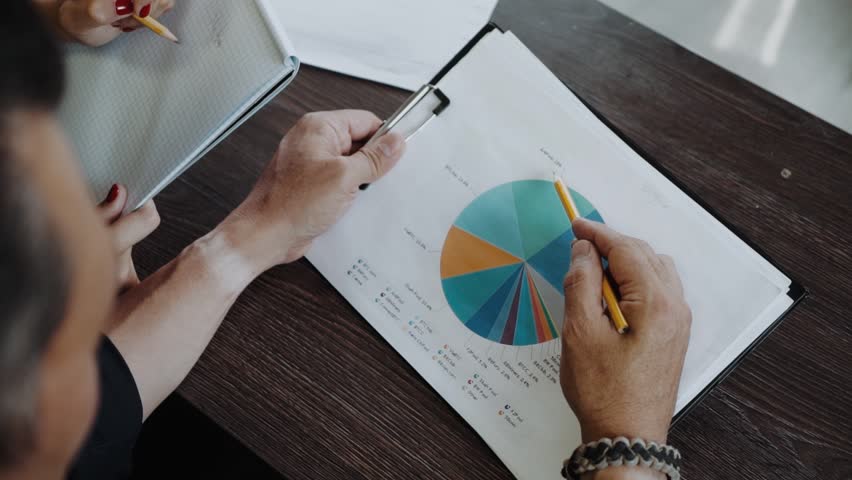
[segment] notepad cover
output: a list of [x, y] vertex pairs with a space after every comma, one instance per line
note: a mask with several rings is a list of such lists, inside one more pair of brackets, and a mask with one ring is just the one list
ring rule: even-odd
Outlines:
[[135, 208], [163, 188], [249, 113], [292, 76], [297, 64], [289, 60], [290, 52], [282, 52], [284, 43], [267, 26], [261, 6], [251, 1], [212, 0], [185, 0], [161, 19], [180, 38], [181, 44], [176, 45], [144, 29], [121, 37], [100, 49], [71, 44], [67, 49], [68, 88], [60, 113], [60, 119], [69, 133], [96, 198], [102, 198], [114, 182], [126, 185], [129, 191], [128, 209]]

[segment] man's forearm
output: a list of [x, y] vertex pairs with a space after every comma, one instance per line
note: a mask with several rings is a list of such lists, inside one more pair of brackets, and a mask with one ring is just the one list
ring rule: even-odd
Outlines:
[[242, 291], [267, 266], [249, 262], [240, 246], [240, 233], [226, 226], [222, 226], [192, 244], [178, 257], [123, 295], [119, 300], [108, 335], [125, 359], [136, 381], [142, 400], [145, 419], [183, 381], [209, 343], [228, 310]]

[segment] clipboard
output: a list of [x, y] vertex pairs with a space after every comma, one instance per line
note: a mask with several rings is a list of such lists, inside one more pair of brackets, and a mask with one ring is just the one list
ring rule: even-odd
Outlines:
[[[717, 211], [705, 202], [687, 186], [677, 179], [674, 173], [666, 169], [657, 161], [584, 99], [562, 81], [563, 85], [577, 97], [583, 105], [591, 111], [593, 115], [647, 163], [693, 200], [702, 208], [754, 251], [791, 280], [791, 284], [787, 293], [792, 302], [788, 308], [766, 328], [744, 349], [699, 393], [675, 414], [672, 421], [672, 426], [691, 411], [707, 395], [729, 375], [733, 372], [740, 363], [777, 328], [790, 312], [809, 295], [809, 291], [754, 242], [729, 222]], [[502, 28], [492, 22], [483, 27], [428, 83], [415, 92], [399, 109], [386, 120], [370, 142], [393, 129], [399, 129], [408, 141], [426, 128], [432, 120], [452, 106], [452, 100], [436, 86], [480, 41], [493, 31], [505, 32]]]

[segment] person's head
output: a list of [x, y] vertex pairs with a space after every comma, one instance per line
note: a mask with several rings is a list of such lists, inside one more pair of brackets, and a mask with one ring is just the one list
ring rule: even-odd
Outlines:
[[0, 302], [0, 474], [28, 472], [45, 478], [69, 463], [87, 433], [97, 405], [97, 377], [94, 352], [114, 295], [113, 255], [104, 227], [97, 218], [74, 155], [55, 115], [64, 84], [61, 51], [28, 0], [6, 0], [0, 20], [0, 64], [4, 69], [0, 82]]

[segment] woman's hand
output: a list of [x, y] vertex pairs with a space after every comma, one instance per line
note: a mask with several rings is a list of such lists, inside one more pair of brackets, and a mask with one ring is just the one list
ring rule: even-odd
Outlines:
[[220, 228], [232, 232], [231, 237], [241, 244], [240, 251], [244, 258], [249, 259], [255, 274], [278, 264], [291, 262], [302, 257], [317, 236], [321, 235], [339, 219], [357, 197], [360, 185], [376, 181], [391, 169], [404, 153], [404, 140], [398, 134], [390, 133], [354, 152], [358, 144], [370, 138], [381, 124], [381, 120], [370, 112], [355, 110], [312, 113], [304, 116], [286, 135], [254, 188], [242, 205], [224, 221]]
[[109, 230], [113, 240], [114, 254], [117, 259], [117, 276], [118, 294], [137, 285], [139, 281], [132, 258], [132, 247], [152, 233], [158, 227], [160, 220], [159, 215], [152, 200], [147, 202], [138, 210], [122, 215], [128, 197], [126, 188], [120, 185], [113, 185], [107, 197], [98, 207], [98, 212]]
[[[578, 240], [573, 244], [570, 270], [565, 279], [566, 313], [562, 337], [561, 382], [564, 394], [580, 423], [584, 442], [621, 436], [665, 443], [673, 413], [691, 325], [691, 312], [684, 299], [682, 286], [672, 258], [655, 253], [646, 242], [617, 233], [605, 225], [585, 220], [577, 220], [573, 227]], [[621, 294], [620, 306], [630, 326], [630, 333], [618, 335], [602, 307], [602, 280], [601, 256], [607, 258], [610, 270]]]
[[43, 11], [51, 12], [60, 31], [71, 39], [90, 46], [99, 46], [110, 42], [123, 32], [131, 32], [140, 27], [140, 23], [131, 16], [135, 14], [142, 17], [157, 18], [174, 7], [174, 0], [36, 0]]

